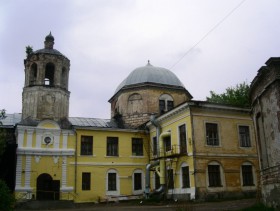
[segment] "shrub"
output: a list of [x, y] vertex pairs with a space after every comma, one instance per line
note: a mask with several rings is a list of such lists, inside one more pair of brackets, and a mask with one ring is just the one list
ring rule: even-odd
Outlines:
[[1, 180], [0, 181], [0, 210], [11, 211], [13, 210], [13, 206], [15, 201], [14, 198], [5, 182]]

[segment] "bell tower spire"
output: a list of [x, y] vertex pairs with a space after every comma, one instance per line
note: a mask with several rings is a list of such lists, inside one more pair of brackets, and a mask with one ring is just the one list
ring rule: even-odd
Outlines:
[[57, 121], [64, 118], [68, 118], [69, 114], [69, 101], [70, 93], [68, 90], [70, 63], [69, 59], [55, 49], [53, 48], [54, 44], [54, 38], [51, 32], [45, 37], [44, 48], [30, 53], [24, 61], [25, 69], [25, 85], [23, 89], [22, 102], [22, 119], [31, 119], [37, 121], [45, 119], [49, 119]]

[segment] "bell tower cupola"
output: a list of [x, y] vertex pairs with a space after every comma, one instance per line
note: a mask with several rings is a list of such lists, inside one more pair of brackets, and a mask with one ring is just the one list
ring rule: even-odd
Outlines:
[[69, 101], [70, 93], [68, 90], [69, 75], [70, 67], [70, 60], [56, 49], [54, 49], [54, 36], [50, 33], [45, 37], [44, 48], [31, 52], [24, 61], [25, 69], [25, 82], [22, 97], [22, 120], [31, 119], [37, 121], [48, 119], [58, 121], [69, 116]]

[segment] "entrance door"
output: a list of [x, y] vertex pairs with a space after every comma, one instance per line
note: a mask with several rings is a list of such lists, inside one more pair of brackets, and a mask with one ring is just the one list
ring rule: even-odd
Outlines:
[[60, 181], [58, 180], [53, 180], [51, 176], [48, 174], [44, 173], [44, 174], [39, 175], [37, 179], [37, 200], [59, 200]]

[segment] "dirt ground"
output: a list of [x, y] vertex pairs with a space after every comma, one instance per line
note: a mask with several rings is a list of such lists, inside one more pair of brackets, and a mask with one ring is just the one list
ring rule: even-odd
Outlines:
[[24, 208], [19, 208], [15, 209], [16, 211], [39, 210], [67, 211], [114, 211], [131, 210], [142, 211], [140, 210], [151, 211], [157, 210], [164, 211], [217, 211], [236, 210], [240, 210], [244, 208], [250, 207], [256, 203], [256, 199], [245, 199], [241, 200], [237, 200], [218, 202], [196, 203], [182, 203], [178, 204], [174, 202], [172, 203], [164, 204], [148, 205], [144, 205], [140, 202], [136, 204], [126, 203], [125, 202], [119, 203], [99, 204], [93, 205], [95, 204], [90, 204], [76, 205], [73, 207], [68, 207], [62, 208], [64, 207], [56, 208], [55, 206], [51, 207], [46, 206], [39, 208], [34, 207], [34, 209], [29, 207], [28, 209]]

